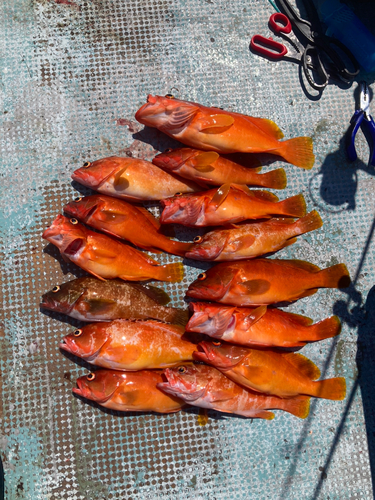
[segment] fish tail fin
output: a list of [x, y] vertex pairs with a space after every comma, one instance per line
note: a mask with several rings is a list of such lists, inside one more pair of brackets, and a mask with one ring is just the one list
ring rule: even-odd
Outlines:
[[281, 143], [282, 147], [279, 148], [276, 154], [278, 154], [284, 158], [287, 162], [304, 169], [310, 169], [314, 166], [315, 157], [313, 153], [313, 143], [311, 137], [299, 137], [287, 140]]
[[158, 267], [159, 270], [158, 275], [156, 278], [162, 281], [173, 282], [181, 282], [184, 276], [184, 268], [183, 263], [180, 262], [176, 263], [168, 264]]
[[171, 308], [170, 314], [168, 316], [166, 320], [166, 321], [171, 323], [174, 324], [184, 326], [188, 323], [189, 319], [189, 311], [186, 309]]
[[323, 225], [323, 222], [319, 214], [316, 210], [314, 210], [297, 221], [296, 220], [295, 226], [296, 225], [299, 231], [299, 234], [304, 234], [311, 231], [318, 229]]
[[326, 288], [347, 288], [351, 282], [349, 273], [347, 268], [345, 264], [338, 264], [322, 270], [318, 273], [320, 277], [321, 282], [320, 286]]
[[299, 396], [299, 397], [287, 399], [283, 399], [279, 408], [299, 418], [304, 419], [309, 415], [310, 407], [310, 396]]
[[314, 392], [313, 396], [320, 398], [332, 400], [344, 400], [346, 393], [346, 382], [344, 377], [338, 377], [315, 382], [314, 383]]
[[340, 319], [336, 316], [332, 316], [310, 326], [307, 331], [308, 333], [308, 338], [304, 338], [304, 340], [311, 342], [322, 340], [336, 336], [340, 333], [341, 329], [341, 324]]
[[261, 182], [261, 186], [270, 188], [275, 189], [284, 189], [287, 184], [287, 179], [285, 171], [283, 168], [281, 168], [274, 170], [261, 174], [259, 178]]
[[280, 215], [284, 215], [294, 217], [303, 217], [306, 213], [306, 204], [304, 196], [301, 194], [288, 198], [285, 200], [278, 202], [280, 209]]

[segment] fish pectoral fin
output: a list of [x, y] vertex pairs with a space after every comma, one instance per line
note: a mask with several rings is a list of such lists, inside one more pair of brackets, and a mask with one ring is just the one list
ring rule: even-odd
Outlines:
[[127, 220], [127, 216], [125, 214], [113, 211], [106, 210], [102, 210], [97, 212], [97, 217], [101, 222], [110, 223], [112, 222], [116, 224], [124, 222]]
[[124, 175], [127, 169], [127, 166], [123, 168], [117, 172], [114, 178], [113, 185], [114, 186], [116, 190], [123, 190], [129, 187], [129, 181]]
[[101, 249], [95, 249], [95, 251], [91, 252], [89, 258], [87, 259], [91, 261], [103, 265], [111, 264], [118, 256], [118, 255], [104, 249], [100, 248]]
[[164, 305], [168, 304], [171, 300], [170, 296], [163, 290], [153, 286], [148, 286], [150, 285], [145, 286], [140, 284], [133, 283], [129, 283], [128, 285], [140, 291], [145, 294], [156, 302], [160, 305]]
[[97, 299], [87, 299], [86, 302], [91, 313], [102, 313], [111, 311], [113, 308], [117, 303], [115, 300], [99, 298]]
[[245, 288], [247, 293], [251, 295], [260, 295], [266, 292], [270, 289], [270, 281], [262, 279], [256, 279], [252, 280], [248, 280], [239, 284], [241, 286]]
[[216, 114], [204, 119], [199, 121], [199, 128], [200, 132], [208, 133], [217, 134], [221, 133], [227, 130], [232, 126], [234, 122], [234, 118], [232, 116], [224, 114]]
[[245, 324], [248, 328], [253, 325], [263, 317], [267, 311], [267, 306], [260, 306], [256, 308], [245, 318]]
[[317, 380], [321, 374], [319, 369], [313, 362], [303, 355], [298, 353], [287, 353], [282, 355], [287, 362], [294, 366], [297, 370], [301, 372], [311, 380]]
[[187, 103], [188, 104], [182, 104], [176, 108], [172, 110], [171, 114], [167, 123], [160, 127], [160, 130], [164, 131], [165, 130], [177, 129], [183, 127], [189, 120], [195, 116], [199, 109], [200, 108], [191, 104]]
[[214, 162], [219, 158], [219, 154], [215, 152], [202, 152], [196, 156], [191, 160], [191, 164], [197, 171], [202, 172], [209, 172], [214, 170], [214, 167], [212, 165], [213, 161]]
[[225, 200], [230, 192], [231, 186], [230, 184], [224, 184], [218, 189], [212, 198], [209, 204], [214, 207], [216, 211]]
[[236, 251], [239, 251], [250, 247], [255, 243], [256, 239], [256, 237], [252, 235], [248, 234], [250, 235], [243, 236], [235, 245]]

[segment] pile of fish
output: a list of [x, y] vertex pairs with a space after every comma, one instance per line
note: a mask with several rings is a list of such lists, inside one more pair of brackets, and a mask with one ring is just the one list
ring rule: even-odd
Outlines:
[[[253, 157], [246, 167], [227, 155], [234, 153], [272, 153], [301, 168], [312, 168], [314, 161], [311, 138], [303, 137], [282, 141], [282, 132], [272, 121], [225, 111], [167, 97], [150, 96], [134, 117], [141, 123], [158, 129], [188, 146], [159, 154], [150, 162], [133, 158], [111, 157], [86, 163], [71, 175], [74, 180], [95, 190], [98, 194], [77, 198], [66, 205], [49, 228], [44, 231], [43, 237], [58, 248], [63, 258], [76, 264], [91, 275], [56, 286], [42, 297], [41, 306], [89, 323], [66, 336], [60, 344], [60, 348], [100, 368], [78, 379], [74, 393], [108, 408], [123, 411], [175, 412], [187, 405], [250, 417], [273, 419], [274, 413], [268, 410], [283, 410], [303, 419], [309, 414], [310, 396], [341, 401], [345, 396], [345, 378], [318, 380], [321, 372], [308, 358], [293, 351], [307, 344], [336, 336], [340, 331], [340, 320], [334, 316], [315, 323], [309, 318], [286, 312], [276, 307], [316, 293], [319, 288], [341, 288], [349, 286], [350, 280], [345, 264], [339, 264], [322, 270], [309, 262], [263, 257], [294, 243], [298, 236], [321, 227], [322, 221], [316, 210], [306, 214], [305, 200], [302, 194], [280, 201], [273, 193], [259, 189], [251, 190], [247, 185], [278, 189], [286, 187], [286, 174], [282, 168], [262, 174]], [[139, 249], [158, 253], [162, 251], [182, 257], [219, 263], [199, 275], [186, 292], [187, 297], [199, 300], [190, 302], [190, 311], [167, 306], [169, 298], [163, 290], [140, 282], [152, 280], [180, 282], [184, 272], [182, 262], [163, 265]], [[207, 233], [190, 243], [175, 241], [161, 233], [161, 225], [170, 223], [193, 227], [210, 227]], [[163, 208], [160, 221], [141, 205], [143, 201], [158, 200]]]

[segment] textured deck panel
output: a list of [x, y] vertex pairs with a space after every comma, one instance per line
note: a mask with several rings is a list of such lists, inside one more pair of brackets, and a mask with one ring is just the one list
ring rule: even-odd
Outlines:
[[[1, 412], [0, 449], [5, 471], [6, 498], [34, 500], [117, 500], [337, 499], [373, 499], [371, 465], [374, 461], [374, 322], [375, 314], [373, 228], [375, 190], [374, 169], [367, 166], [368, 146], [361, 133], [357, 140], [358, 162], [346, 162], [342, 139], [354, 109], [355, 84], [350, 88], [329, 85], [320, 99], [307, 98], [300, 85], [297, 65], [271, 62], [249, 53], [249, 40], [255, 32], [270, 36], [266, 21], [273, 11], [268, 2], [209, 0], [127, 0], [15, 0], [1, 3], [1, 78], [2, 108], [0, 210], [2, 332], [0, 356]], [[301, 352], [317, 363], [325, 376], [346, 376], [349, 392], [344, 402], [314, 401], [306, 422], [280, 412], [272, 422], [245, 419], [212, 413], [206, 426], [199, 426], [196, 409], [169, 415], [120, 415], [75, 398], [71, 391], [77, 377], [87, 372], [87, 365], [79, 366], [59, 351], [59, 340], [72, 329], [73, 322], [60, 315], [42, 313], [38, 306], [41, 295], [55, 285], [85, 273], [63, 262], [55, 249], [40, 238], [43, 231], [81, 187], [70, 182], [70, 173], [85, 161], [117, 154], [149, 159], [174, 143], [158, 131], [144, 131], [133, 116], [148, 94], [173, 94], [180, 98], [274, 120], [288, 137], [312, 135], [317, 161], [312, 171], [304, 171], [280, 161], [271, 166], [286, 166], [289, 185], [280, 198], [303, 192], [309, 209], [318, 208], [325, 224], [322, 229], [300, 237], [297, 244], [278, 253], [280, 257], [305, 259], [323, 267], [345, 261], [355, 282], [346, 292], [323, 290], [286, 308], [319, 320], [334, 313], [341, 317], [344, 329], [339, 337], [305, 347]], [[205, 265], [186, 260], [186, 277], [181, 284], [164, 285], [175, 305], [182, 306], [185, 289]], [[176, 262], [177, 256], [157, 255], [162, 262]], [[185, 239], [196, 234], [193, 230], [177, 233]]]

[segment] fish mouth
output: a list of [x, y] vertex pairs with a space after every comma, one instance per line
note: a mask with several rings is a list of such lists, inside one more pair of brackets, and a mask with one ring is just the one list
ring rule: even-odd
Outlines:
[[205, 351], [207, 350], [200, 344], [199, 343], [197, 347], [198, 351], [193, 351], [193, 356], [194, 360], [195, 360], [211, 364], [212, 360], [209, 355], [209, 351]]

